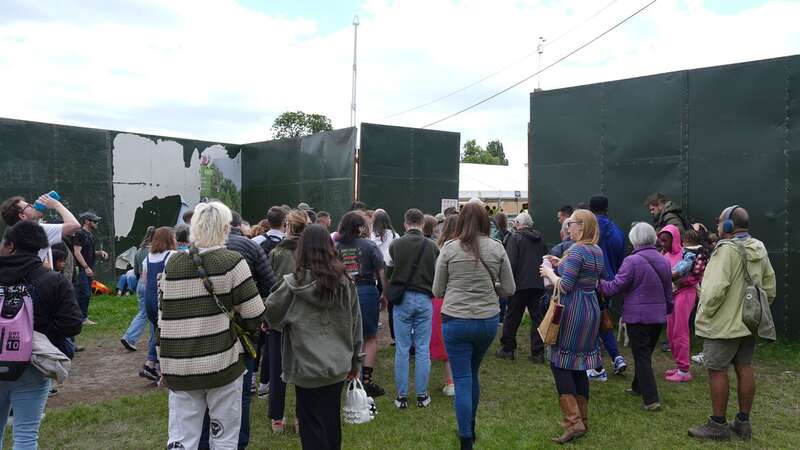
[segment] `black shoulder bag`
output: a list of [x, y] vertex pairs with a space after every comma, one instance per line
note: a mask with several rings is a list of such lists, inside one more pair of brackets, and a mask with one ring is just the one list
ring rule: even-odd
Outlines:
[[244, 350], [250, 358], [255, 359], [257, 355], [250, 334], [236, 322], [234, 313], [226, 308], [215, 293], [214, 287], [202, 262], [198, 249], [193, 244], [188, 251], [206, 290], [213, 298], [217, 306], [222, 312], [228, 316], [231, 328], [235, 333], [241, 343]]
[[401, 281], [393, 279], [385, 289], [387, 299], [394, 305], [402, 304], [404, 295], [408, 285], [416, 273], [418, 269], [421, 258], [425, 250], [427, 242], [427, 238], [423, 237], [421, 243], [419, 251], [415, 261], [409, 274], [405, 281]]

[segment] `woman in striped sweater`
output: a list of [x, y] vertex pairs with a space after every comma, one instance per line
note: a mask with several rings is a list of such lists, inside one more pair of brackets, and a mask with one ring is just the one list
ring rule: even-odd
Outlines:
[[205, 289], [192, 255], [188, 253], [176, 253], [169, 259], [159, 283], [160, 293], [158, 331], [159, 356], [163, 381], [169, 389], [169, 448], [197, 448], [202, 429], [204, 412], [208, 407], [210, 419], [210, 442], [212, 448], [236, 448], [240, 428], [244, 365], [243, 347], [231, 325], [227, 311], [234, 312], [241, 327], [251, 332], [256, 331], [262, 322], [265, 307], [247, 264], [238, 253], [228, 250], [224, 246], [230, 228], [231, 212], [224, 204], [216, 202], [198, 204], [192, 217], [190, 242], [199, 257], [220, 303]]
[[562, 259], [550, 256], [551, 265], [558, 271], [542, 266], [540, 270], [542, 276], [548, 278], [554, 286], [560, 283], [562, 292], [561, 303], [564, 307], [560, 322], [560, 329], [556, 344], [551, 347], [551, 369], [553, 373], [564, 419], [561, 424], [565, 431], [562, 436], [552, 440], [562, 444], [584, 435], [587, 431], [589, 384], [586, 370], [597, 367], [601, 360], [597, 343], [600, 315], [595, 289], [603, 271], [603, 253], [597, 245], [599, 237], [597, 219], [589, 210], [576, 210], [566, 222], [570, 237], [575, 243], [565, 254]]

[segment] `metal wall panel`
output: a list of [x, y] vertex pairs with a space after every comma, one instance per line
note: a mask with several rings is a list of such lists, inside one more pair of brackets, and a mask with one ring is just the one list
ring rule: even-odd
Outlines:
[[[111, 156], [108, 132], [101, 130], [61, 126], [49, 124], [6, 119], [0, 119], [0, 153], [2, 160], [0, 167], [0, 201], [15, 195], [22, 195], [31, 203], [41, 194], [55, 189], [62, 196], [63, 202], [76, 217], [81, 211], [92, 210], [105, 219], [100, 222], [96, 237], [97, 245], [112, 254], [114, 246], [113, 199], [111, 180]], [[111, 262], [98, 260], [97, 274], [105, 279], [112, 271]], [[57, 220], [58, 216], [49, 210], [45, 220]], [[5, 228], [1, 222], [0, 227]]]
[[367, 204], [369, 208], [382, 208], [387, 210], [396, 228], [401, 231], [405, 211], [410, 208], [418, 208], [431, 215], [440, 212], [442, 198], [458, 198], [460, 142], [460, 133], [371, 124], [361, 124], [361, 134], [359, 199]]
[[791, 294], [793, 285], [800, 285], [800, 238], [794, 212], [800, 207], [800, 189], [794, 189], [800, 176], [800, 55], [748, 63], [678, 72], [531, 94], [531, 125], [529, 142], [531, 205], [534, 215], [546, 217], [536, 222], [550, 242], [558, 226], [552, 219], [559, 204], [586, 201], [593, 192], [603, 192], [610, 197], [610, 217], [626, 230], [632, 220], [652, 220], [641, 202], [647, 194], [660, 190], [683, 205], [689, 218], [714, 226], [721, 210], [731, 204], [740, 204], [750, 211], [752, 234], [765, 242], [778, 278], [778, 295], [773, 310], [780, 333], [800, 336], [800, 304]]
[[560, 226], [555, 220], [557, 208], [566, 204], [575, 205], [580, 202], [588, 202], [589, 197], [602, 189], [602, 138], [603, 130], [602, 113], [604, 92], [601, 86], [581, 86], [558, 91], [541, 91], [532, 95], [531, 114], [532, 133], [529, 152], [529, 168], [530, 174], [529, 205], [536, 227], [543, 232], [545, 241], [551, 246], [559, 241]]
[[286, 204], [294, 207], [301, 202], [306, 202], [317, 211], [325, 210], [331, 213], [335, 222], [347, 210], [353, 199], [355, 128], [347, 128], [294, 139], [284, 139], [242, 145], [243, 216], [254, 223], [264, 218], [269, 207]]

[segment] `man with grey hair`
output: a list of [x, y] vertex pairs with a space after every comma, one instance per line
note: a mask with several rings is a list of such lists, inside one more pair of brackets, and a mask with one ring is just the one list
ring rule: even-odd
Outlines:
[[509, 237], [506, 248], [516, 285], [516, 293], [511, 297], [503, 324], [503, 331], [501, 339], [501, 348], [497, 351], [496, 356], [505, 359], [515, 359], [516, 341], [516, 335], [526, 308], [531, 316], [532, 324], [530, 337], [531, 343], [531, 353], [528, 360], [540, 363], [544, 363], [544, 345], [538, 333], [537, 329], [543, 317], [539, 304], [544, 293], [544, 286], [543, 281], [539, 273], [538, 268], [547, 252], [541, 233], [533, 228], [533, 221], [529, 213], [521, 213], [516, 218], [516, 232]]

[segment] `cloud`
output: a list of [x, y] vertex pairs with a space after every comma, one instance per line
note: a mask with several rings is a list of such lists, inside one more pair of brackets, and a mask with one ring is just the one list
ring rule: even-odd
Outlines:
[[[329, 115], [336, 127], [348, 126], [352, 53], [352, 13], [333, 18], [322, 11], [309, 11], [308, 17], [290, 18], [254, 10], [231, 0], [159, 2], [148, 0], [107, 3], [98, 0], [69, 2], [52, 0], [39, 2], [4, 1], [0, 32], [0, 116], [235, 143], [265, 140], [272, 120], [284, 110], [301, 110]], [[469, 83], [532, 52], [540, 35], [552, 40], [599, 9], [606, 2], [566, 1], [533, 1], [365, 0], [359, 9], [358, 121], [418, 127], [443, 117], [513, 83], [538, 69], [534, 56], [476, 87], [426, 108], [385, 121], [386, 116], [430, 100]], [[570, 59], [543, 74], [542, 86], [548, 89], [663, 72], [800, 53], [800, 34], [794, 22], [800, 15], [800, 3], [787, 1], [751, 2], [736, 9], [720, 11], [700, 0], [661, 0], [645, 12]], [[537, 85], [534, 79], [488, 103], [433, 127], [462, 133], [462, 141], [501, 139], [513, 164], [525, 162], [530, 91]], [[545, 48], [545, 65], [595, 36], [644, 4], [644, 0], [620, 0], [599, 16]], [[340, 22], [342, 26], [320, 26], [320, 20]]]

